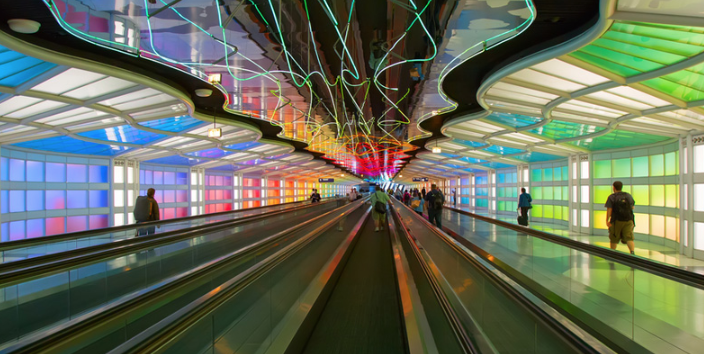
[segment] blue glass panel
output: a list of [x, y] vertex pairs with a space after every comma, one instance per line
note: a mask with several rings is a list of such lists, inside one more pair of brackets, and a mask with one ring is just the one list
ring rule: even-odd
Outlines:
[[185, 172], [177, 172], [176, 175], [176, 184], [179, 185], [187, 185], [188, 181], [188, 174]]
[[9, 190], [9, 212], [25, 212], [25, 190]]
[[11, 181], [25, 181], [25, 160], [11, 159], [9, 161], [9, 174], [10, 172], [9, 179]]
[[511, 157], [522, 161], [529, 162], [538, 162], [549, 161], [563, 159], [565, 157], [554, 155], [537, 152], [530, 152], [525, 154], [513, 156]]
[[554, 120], [544, 126], [534, 129], [528, 131], [550, 139], [557, 140], [581, 136], [601, 131], [605, 128], [601, 127], [595, 127], [597, 126], [562, 121]]
[[191, 166], [195, 165], [199, 163], [205, 162], [205, 160], [195, 159], [191, 159], [176, 155], [172, 156], [164, 157], [147, 161], [147, 162], [152, 163], [158, 164], [179, 165]]
[[3, 181], [7, 181], [9, 178], [9, 159], [4, 157], [0, 158], [0, 180]]
[[213, 148], [211, 149], [210, 149], [199, 151], [194, 152], [186, 153], [186, 155], [197, 157], [201, 157], [217, 159], [218, 158], [229, 155], [235, 153], [230, 151], [225, 151], [217, 148]]
[[162, 185], [163, 183], [163, 172], [161, 171], [155, 171], [154, 170], [153, 175], [154, 173], [153, 184], [158, 185]]
[[62, 163], [46, 163], [46, 182], [66, 182], [66, 165]]
[[143, 122], [139, 123], [140, 125], [151, 128], [156, 129], [172, 132], [179, 132], [189, 130], [206, 123], [202, 121], [188, 116], [181, 116], [177, 117], [167, 118]]
[[459, 159], [459, 160], [470, 163], [475, 164], [487, 162], [488, 161], [480, 159], [476, 158], [468, 157], [463, 157]]
[[[45, 62], [41, 62], [22, 71], [12, 75], [6, 77], [0, 80], [0, 85], [4, 86], [15, 87], [20, 85], [44, 73], [49, 70], [57, 66], [51, 63]], [[0, 65], [0, 73], [2, 73], [2, 65]]]
[[8, 213], [9, 211], [9, 191], [7, 190], [3, 190], [1, 191], [0, 192], [0, 213]]
[[60, 137], [55, 137], [36, 140], [13, 144], [15, 146], [38, 150], [65, 153], [110, 156], [123, 152], [130, 149], [128, 147], [87, 142], [66, 136], [58, 136]]
[[239, 168], [235, 168], [235, 166], [231, 165], [222, 165], [224, 166], [212, 167], [214, 168], [209, 168], [209, 170], [228, 171], [235, 171], [241, 169]]
[[14, 221], [9, 223], [9, 239], [10, 241], [24, 239], [25, 237], [25, 222], [26, 221], [23, 220], [19, 221]]
[[44, 182], [44, 163], [39, 161], [35, 161], [27, 160], [26, 163], [27, 176], [26, 177], [28, 182]]
[[108, 207], [108, 190], [89, 190], [89, 204], [90, 208]]
[[67, 182], [79, 183], [83, 183], [87, 182], [87, 172], [88, 168], [87, 165], [77, 164], [67, 164]]
[[164, 172], [164, 184], [171, 185], [175, 184], [176, 183], [175, 172]]
[[241, 143], [225, 146], [225, 148], [236, 150], [246, 150], [257, 147], [263, 145], [257, 142], [247, 142], [245, 143]]
[[67, 208], [71, 209], [80, 208], [87, 208], [88, 204], [87, 196], [87, 192], [83, 190], [68, 190], [67, 193]]
[[61, 190], [47, 190], [45, 195], [46, 197], [46, 210], [65, 209], [65, 191]]
[[512, 165], [503, 163], [495, 162], [490, 162], [482, 165], [493, 169], [506, 168], [515, 167]]
[[483, 119], [511, 127], [516, 128], [527, 126], [539, 122], [541, 118], [534, 117], [517, 114], [503, 113], [499, 112], [495, 112]]
[[525, 150], [495, 145], [493, 145], [482, 150], [490, 152], [497, 154], [506, 155], [516, 154], [520, 153], [525, 152]]
[[144, 179], [142, 182], [144, 184], [153, 184], [153, 171], [151, 170], [145, 170], [144, 173], [145, 178]]
[[168, 136], [140, 130], [128, 125], [124, 125], [122, 126], [102, 129], [80, 133], [78, 135], [89, 138], [120, 143], [146, 144], [166, 137]]
[[39, 211], [44, 210], [44, 190], [27, 190], [27, 211]]
[[40, 237], [44, 236], [44, 219], [30, 219], [32, 220], [27, 220], [26, 225], [26, 237], [29, 238]]
[[108, 166], [91, 165], [89, 168], [89, 183], [108, 183]]
[[3, 243], [4, 242], [9, 241], [9, 224], [7, 223], [4, 223], [0, 224], [0, 237]]
[[478, 147], [486, 145], [485, 143], [481, 142], [471, 141], [459, 139], [454, 139], [453, 138], [452, 143], [455, 143], [469, 147]]

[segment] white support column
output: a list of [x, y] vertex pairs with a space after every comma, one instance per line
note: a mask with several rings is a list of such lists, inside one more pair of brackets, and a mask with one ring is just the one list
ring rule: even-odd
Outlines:
[[693, 240], [692, 236], [693, 232], [693, 192], [693, 175], [692, 168], [693, 158], [692, 160], [693, 150], [692, 137], [690, 133], [687, 137], [681, 139], [680, 145], [680, 225], [680, 253], [692, 258], [693, 250]]

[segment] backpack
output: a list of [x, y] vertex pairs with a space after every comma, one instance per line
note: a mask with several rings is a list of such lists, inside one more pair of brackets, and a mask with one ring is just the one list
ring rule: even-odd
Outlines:
[[628, 194], [620, 192], [615, 194], [614, 195], [614, 202], [612, 214], [612, 218], [618, 221], [630, 221], [634, 220], [634, 218], [632, 206], [627, 198]]
[[433, 209], [436, 210], [440, 210], [443, 208], [444, 198], [441, 192], [437, 191], [434, 193], [432, 193], [432, 200]]
[[421, 201], [419, 200], [413, 200], [411, 203], [411, 207], [414, 209], [418, 209], [416, 208], [420, 207], [420, 205]]
[[381, 214], [385, 214], [386, 212], [386, 204], [380, 201], [378, 195], [377, 197], [377, 201], [375, 202], [374, 209], [375, 212]]
[[135, 203], [135, 207], [133, 213], [135, 221], [142, 222], [149, 221], [150, 219], [152, 209], [151, 206], [151, 202], [147, 196], [138, 196]]

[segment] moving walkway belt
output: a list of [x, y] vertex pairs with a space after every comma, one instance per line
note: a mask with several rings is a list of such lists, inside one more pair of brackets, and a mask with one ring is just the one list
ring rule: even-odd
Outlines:
[[[18, 343], [0, 351], [4, 353], [24, 353], [77, 352], [94, 353], [107, 351], [98, 349], [119, 344], [116, 340], [114, 333], [123, 340], [129, 324], [133, 333], [138, 328], [147, 328], [180, 307], [205, 293], [219, 294], [224, 287], [214, 287], [228, 279], [232, 281], [251, 281], [270, 268], [251, 267], [243, 272], [239, 269], [254, 262], [265, 264], [283, 251], [270, 255], [281, 248], [288, 252], [302, 245], [321, 229], [317, 224], [326, 221], [325, 225], [330, 225], [361, 205], [361, 201], [334, 210], [296, 225], [264, 239], [211, 261], [183, 274], [178, 275], [111, 304], [54, 328], [28, 336]], [[301, 232], [307, 233], [302, 237], [297, 237]], [[139, 320], [145, 320], [141, 323], [135, 323]], [[261, 261], [262, 256], [267, 259]]]

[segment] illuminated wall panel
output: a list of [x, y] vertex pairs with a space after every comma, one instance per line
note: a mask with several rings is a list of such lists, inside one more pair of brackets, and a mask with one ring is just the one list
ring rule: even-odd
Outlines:
[[[565, 223], [569, 218], [569, 213], [567, 212], [569, 195], [568, 190], [569, 179], [568, 162], [566, 159], [560, 161], [530, 165], [530, 184], [527, 189], [533, 200], [533, 208], [530, 212], [530, 216], [536, 221], [555, 223]], [[518, 200], [518, 196], [516, 196], [516, 201]]]
[[[177, 217], [178, 213], [184, 210], [188, 213], [189, 201], [189, 187], [188, 177], [190, 172], [188, 168], [172, 166], [145, 164], [140, 164], [139, 176], [140, 190], [140, 195], [146, 195], [148, 188], [155, 188], [155, 200], [159, 203], [161, 219], [171, 219]], [[195, 196], [197, 199], [197, 191], [193, 190]], [[129, 200], [137, 198], [135, 196]]]

